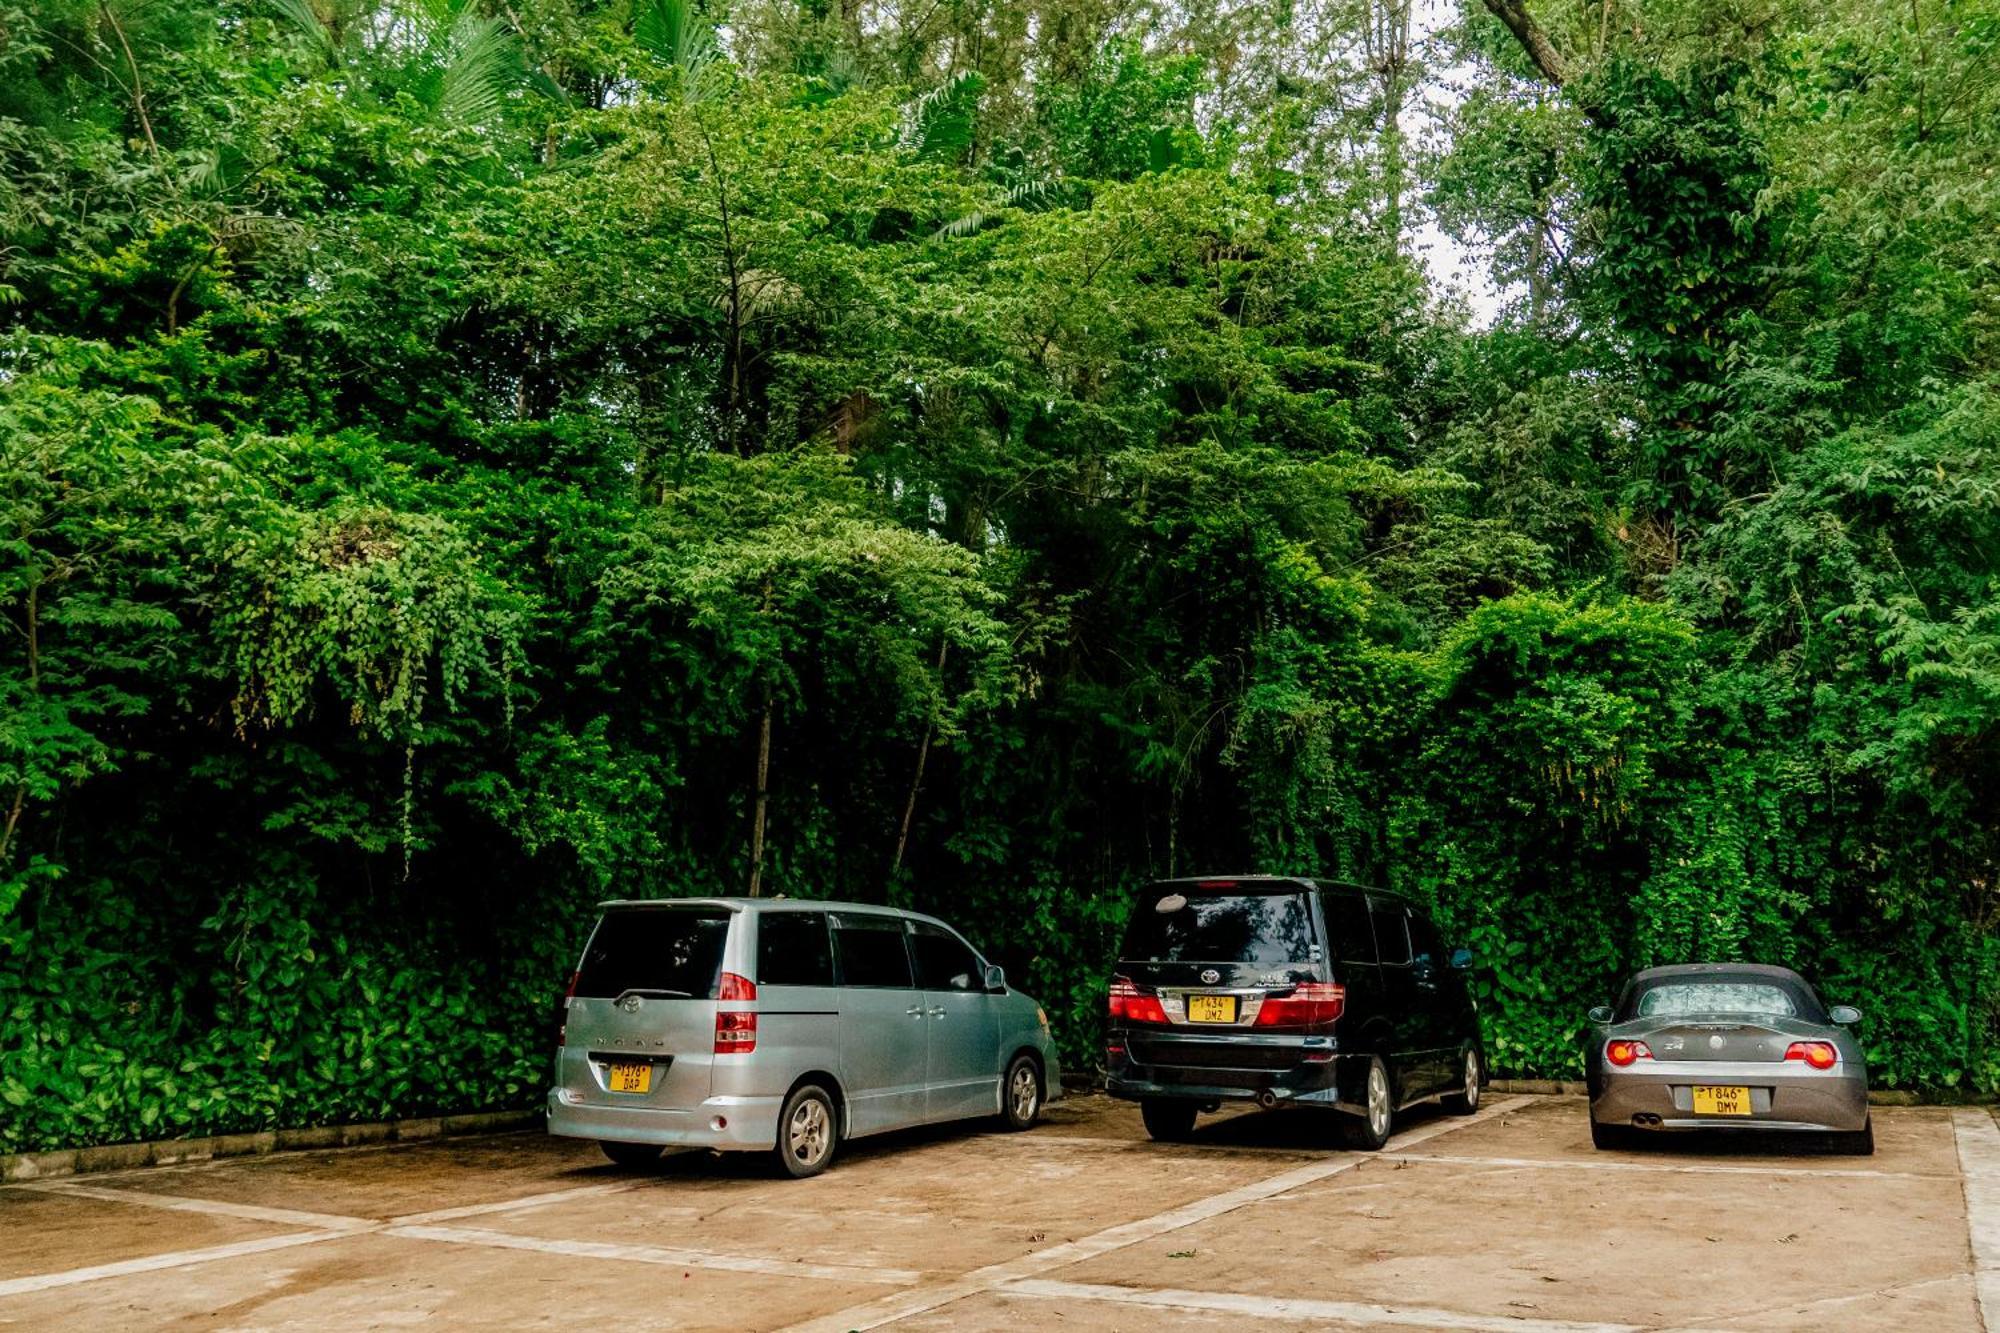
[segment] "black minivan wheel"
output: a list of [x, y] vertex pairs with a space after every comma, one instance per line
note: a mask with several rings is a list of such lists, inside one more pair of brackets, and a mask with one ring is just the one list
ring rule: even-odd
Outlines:
[[640, 1169], [655, 1163], [664, 1149], [659, 1145], [610, 1141], [600, 1141], [599, 1146], [606, 1157], [617, 1166], [628, 1169]]
[[1040, 1074], [1033, 1059], [1024, 1054], [1016, 1057], [1010, 1064], [1002, 1084], [1002, 1122], [1009, 1130], [1022, 1131], [1032, 1128], [1039, 1118], [1042, 1102], [1042, 1094]]
[[1361, 1087], [1359, 1100], [1363, 1108], [1362, 1114], [1348, 1116], [1344, 1134], [1350, 1147], [1365, 1151], [1378, 1151], [1388, 1143], [1393, 1123], [1394, 1099], [1387, 1066], [1381, 1056], [1371, 1056]]
[[819, 1085], [807, 1083], [795, 1089], [786, 1100], [780, 1113], [774, 1155], [784, 1173], [793, 1178], [806, 1178], [819, 1174], [832, 1163], [837, 1141], [837, 1116], [831, 1096]]
[[1197, 1105], [1190, 1101], [1166, 1099], [1149, 1099], [1141, 1102], [1142, 1119], [1151, 1138], [1164, 1142], [1184, 1141], [1191, 1136], [1198, 1113]]
[[1453, 1115], [1470, 1115], [1476, 1112], [1480, 1103], [1484, 1072], [1478, 1047], [1468, 1045], [1462, 1053], [1459, 1067], [1460, 1077], [1459, 1090], [1445, 1095], [1440, 1099], [1442, 1108]]

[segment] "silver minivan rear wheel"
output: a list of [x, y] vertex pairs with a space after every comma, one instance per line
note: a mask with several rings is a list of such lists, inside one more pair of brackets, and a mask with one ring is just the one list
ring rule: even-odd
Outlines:
[[784, 1103], [779, 1119], [775, 1156], [786, 1173], [795, 1179], [813, 1176], [825, 1170], [833, 1158], [838, 1135], [836, 1114], [831, 1096], [817, 1084], [806, 1084], [794, 1090]]

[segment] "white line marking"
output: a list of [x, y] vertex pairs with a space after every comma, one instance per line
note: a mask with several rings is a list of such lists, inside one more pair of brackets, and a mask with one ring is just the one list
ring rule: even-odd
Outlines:
[[1953, 1112], [1953, 1125], [1962, 1176], [1977, 1300], [1984, 1329], [1989, 1333], [2000, 1331], [2000, 1130], [1988, 1109], [1960, 1108]]
[[35, 1275], [0, 1281], [0, 1297], [30, 1293], [105, 1279], [174, 1268], [346, 1238], [359, 1233], [351, 1232], [319, 1231], [244, 1241], [202, 1249], [173, 1252], [55, 1273]]
[[645, 1181], [632, 1180], [596, 1184], [549, 1192], [503, 1201], [459, 1206], [396, 1216], [390, 1221], [396, 1225], [422, 1225], [456, 1220], [469, 1217], [511, 1213], [545, 1207], [582, 1198], [620, 1193], [639, 1188]]
[[370, 1219], [129, 1190], [119, 1190], [58, 1181], [26, 1186], [36, 1192], [86, 1198], [173, 1211], [180, 1211], [328, 1230], [365, 1230], [374, 1225]]
[[1201, 1143], [1160, 1144], [1149, 1140], [1132, 1140], [1071, 1136], [1030, 1134], [992, 1137], [997, 1141], [1026, 1146], [1044, 1145], [1062, 1147], [1077, 1147], [1122, 1151], [1149, 1151], [1167, 1155], [1184, 1155], [1191, 1150], [1214, 1155], [1229, 1153], [1314, 1158], [1321, 1157], [1326, 1149], [1307, 1146], [1289, 1147], [1259, 1144]]
[[840, 1264], [817, 1264], [680, 1249], [544, 1238], [471, 1228], [394, 1225], [381, 1234], [448, 1243], [530, 1251], [550, 1254], [789, 1277], [802, 1277], [861, 1284], [915, 1285], [924, 1275], [914, 1271]]
[[1639, 1333], [1642, 1326], [1465, 1314], [1442, 1309], [1415, 1307], [1391, 1307], [1360, 1303], [1165, 1289], [1135, 1289], [1103, 1285], [1027, 1279], [1001, 1285], [995, 1294], [1064, 1301], [1098, 1301], [1157, 1308], [1218, 1313], [1249, 1318], [1330, 1321], [1365, 1327], [1383, 1326], [1474, 1331], [1478, 1333]]
[[[1346, 1152], [1253, 1183], [1014, 1259], [990, 1265], [933, 1286], [886, 1297], [791, 1326], [785, 1333], [845, 1333], [877, 1327], [1064, 1266], [1073, 1264], [1219, 1216], [1251, 1203], [1348, 1171], [1378, 1156]], [[1409, 1145], [1490, 1120], [1521, 1104], [1524, 1099], [1511, 1097], [1471, 1117], [1434, 1122], [1401, 1137]]]
[[1945, 1175], [1860, 1169], [1819, 1168], [1635, 1162], [1608, 1160], [1570, 1161], [1442, 1154], [1396, 1154], [1396, 1160], [1418, 1163], [1454, 1165], [1459, 1164], [1519, 1168], [1645, 1172], [1684, 1174], [1767, 1175], [1771, 1176], [1916, 1180], [1921, 1179], [1943, 1180], [1953, 1178]]

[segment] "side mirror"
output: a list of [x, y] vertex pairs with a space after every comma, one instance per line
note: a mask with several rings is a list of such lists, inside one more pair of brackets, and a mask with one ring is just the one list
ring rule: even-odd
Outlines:
[[1000, 966], [988, 964], [984, 973], [984, 986], [990, 992], [1003, 992], [1006, 988], [1004, 972]]
[[1472, 952], [1467, 948], [1460, 947], [1451, 951], [1449, 958], [1449, 964], [1452, 969], [1461, 971], [1470, 969], [1473, 962]]
[[1862, 1018], [1861, 1011], [1853, 1006], [1845, 1005], [1837, 1005], [1830, 1008], [1829, 1016], [1832, 1023], [1841, 1026], [1849, 1026], [1860, 1022]]
[[1590, 1023], [1602, 1025], [1611, 1023], [1615, 1013], [1610, 1006], [1600, 1005], [1591, 1008], [1586, 1015]]

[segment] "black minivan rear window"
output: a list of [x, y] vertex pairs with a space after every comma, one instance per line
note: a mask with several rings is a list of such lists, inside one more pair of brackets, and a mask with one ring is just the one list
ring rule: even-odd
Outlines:
[[1249, 894], [1187, 893], [1171, 885], [1151, 888], [1141, 894], [1128, 925], [1121, 957], [1132, 961], [1239, 963], [1266, 966], [1309, 961], [1313, 935], [1308, 898], [1304, 891]]
[[721, 908], [633, 908], [607, 910], [593, 934], [580, 968], [575, 994], [582, 997], [615, 998], [634, 989], [673, 997], [715, 998], [726, 937], [733, 913]]

